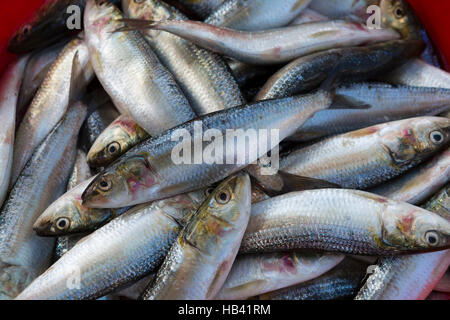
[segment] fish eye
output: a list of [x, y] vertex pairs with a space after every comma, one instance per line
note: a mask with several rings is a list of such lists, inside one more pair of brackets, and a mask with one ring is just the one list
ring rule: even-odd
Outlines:
[[99, 182], [99, 189], [102, 191], [106, 192], [110, 190], [112, 186], [110, 180], [105, 177], [103, 177]]
[[430, 138], [433, 144], [439, 144], [443, 142], [444, 140], [444, 134], [442, 132], [438, 131], [434, 131], [430, 133]]
[[68, 218], [62, 217], [63, 218], [59, 218], [56, 222], [56, 226], [59, 230], [63, 231], [68, 229], [70, 224], [70, 220]]
[[398, 7], [394, 9], [394, 14], [396, 18], [400, 18], [404, 17], [405, 13], [403, 9], [400, 7]]
[[22, 30], [22, 32], [24, 35], [28, 34], [31, 30], [31, 26], [29, 25], [25, 25]]
[[220, 191], [216, 196], [216, 198], [217, 202], [221, 204], [225, 204], [229, 202], [231, 198], [231, 197], [230, 193], [226, 190], [222, 191]]
[[428, 231], [425, 235], [425, 239], [428, 245], [432, 246], [436, 246], [439, 242], [439, 235], [434, 231]]
[[117, 142], [112, 142], [107, 146], [107, 150], [108, 154], [113, 155], [114, 155], [120, 152], [121, 148], [119, 143]]

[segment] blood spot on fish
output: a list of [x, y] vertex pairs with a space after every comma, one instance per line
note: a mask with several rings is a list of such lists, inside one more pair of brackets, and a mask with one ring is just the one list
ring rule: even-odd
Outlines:
[[281, 57], [281, 47], [276, 47], [273, 49], [273, 53], [274, 57], [279, 58]]
[[275, 261], [264, 261], [263, 266], [264, 270], [269, 271], [274, 271], [280, 273], [293, 274], [291, 275], [297, 274], [297, 270], [295, 266], [295, 264], [291, 257], [288, 255], [286, 255], [282, 257], [282, 258]]
[[407, 214], [408, 215], [403, 216], [400, 222], [401, 224], [401, 230], [404, 232], [409, 232], [412, 228], [413, 223], [415, 218], [414, 213], [414, 211], [411, 212]]

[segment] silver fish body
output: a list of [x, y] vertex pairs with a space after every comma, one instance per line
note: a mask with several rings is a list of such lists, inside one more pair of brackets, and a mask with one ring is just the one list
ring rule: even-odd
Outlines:
[[1, 211], [0, 218], [0, 284], [1, 298], [13, 298], [23, 290], [29, 283], [49, 266], [54, 244], [54, 239], [39, 238], [34, 232], [32, 226], [35, 220], [51, 202], [64, 192], [76, 155], [76, 144], [78, 133], [86, 114], [86, 107], [79, 102], [71, 106], [61, 122], [56, 126], [34, 153], [23, 172], [19, 177]]
[[192, 119], [196, 117], [187, 100], [169, 72], [160, 62], [143, 37], [139, 32], [132, 32], [120, 33], [112, 32], [125, 24], [117, 20], [124, 17], [119, 9], [112, 4], [108, 3], [97, 4], [94, 0], [88, 0], [84, 16], [86, 40], [94, 70], [103, 87], [121, 113], [130, 114], [150, 135], [155, 135]]

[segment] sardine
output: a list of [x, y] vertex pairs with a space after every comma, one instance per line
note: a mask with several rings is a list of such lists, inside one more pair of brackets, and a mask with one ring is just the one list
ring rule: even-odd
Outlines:
[[251, 208], [251, 189], [250, 180], [247, 174], [240, 173], [223, 181], [208, 197], [198, 210], [188, 221], [170, 250], [155, 279], [143, 294], [144, 300], [213, 300], [224, 283], [236, 257], [241, 241], [249, 220]]
[[336, 266], [344, 259], [344, 255], [339, 254], [319, 253], [301, 253], [296, 251], [288, 253], [248, 254], [238, 256], [236, 259], [225, 283], [215, 299], [220, 300], [232, 300], [245, 299], [272, 291], [287, 287], [313, 279], [320, 276]]
[[391, 255], [449, 248], [450, 242], [450, 222], [435, 214], [407, 203], [388, 199], [383, 197], [362, 191], [341, 189], [324, 189], [295, 192], [290, 193], [253, 204], [251, 218], [246, 233], [242, 242], [241, 253], [250, 253], [278, 251], [282, 250], [311, 249], [362, 255]]
[[296, 58], [328, 49], [370, 44], [399, 39], [399, 34], [392, 29], [369, 29], [362, 24], [337, 20], [333, 21], [318, 22], [263, 31], [247, 32], [218, 27], [199, 22], [170, 20], [162, 21], [153, 21], [129, 19], [123, 19], [127, 26], [123, 28], [118, 28], [117, 31], [143, 29], [159, 30], [169, 32], [193, 42], [199, 46], [249, 64], [276, 64], [290, 61]]
[[355, 296], [360, 285], [366, 273], [367, 265], [361, 263], [348, 258], [339, 265], [322, 276], [298, 285], [272, 292], [259, 296], [259, 300], [332, 300], [350, 298]]
[[[198, 208], [206, 197], [203, 191], [172, 198], [134, 208], [125, 214], [92, 233], [65, 254], [49, 269], [26, 288], [17, 298], [18, 300], [71, 299], [94, 299], [99, 298], [111, 292], [115, 289], [138, 280], [150, 273], [157, 270], [181, 230], [180, 222]], [[67, 285], [73, 283], [73, 279], [79, 279], [78, 285]]]
[[104, 167], [110, 164], [133, 147], [151, 137], [143, 128], [142, 129], [130, 115], [122, 115], [111, 123], [97, 138], [88, 153], [87, 161], [91, 167]]
[[[11, 187], [36, 148], [61, 119], [64, 115], [68, 107], [70, 96], [70, 82], [73, 77], [87, 85], [93, 77], [93, 71], [89, 62], [89, 56], [87, 48], [83, 40], [75, 38], [66, 46], [52, 65], [45, 79], [34, 98], [19, 127], [17, 133], [14, 151], [14, 162], [11, 183]], [[76, 75], [72, 74], [72, 69], [78, 70], [82, 75]], [[74, 64], [78, 65], [77, 69], [73, 68]]]
[[226, 1], [227, 0], [175, 0], [179, 3], [185, 8], [186, 8], [191, 11], [197, 15], [201, 18], [206, 18], [217, 9], [220, 5]]
[[117, 19], [123, 18], [121, 11], [115, 6], [107, 2], [98, 3], [94, 0], [88, 0], [85, 12], [85, 26], [86, 40], [93, 67], [97, 76], [103, 87], [122, 114], [130, 114], [150, 135], [155, 135], [192, 119], [196, 117], [187, 100], [169, 72], [160, 62], [143, 37], [139, 32], [113, 33], [116, 29], [125, 25]]
[[271, 0], [228, 0], [215, 10], [205, 21], [205, 23], [217, 26], [244, 31], [257, 31], [271, 29], [286, 26], [311, 3], [311, 0], [287, 0], [279, 2]]
[[[244, 104], [244, 100], [237, 84], [223, 58], [212, 52], [198, 47], [190, 42], [166, 32], [150, 30], [145, 30], [144, 36], [162, 63], [171, 72], [183, 91], [197, 115], [202, 115]], [[147, 0], [137, 3], [132, 0], [122, 0], [125, 13], [132, 18], [156, 20], [185, 20], [188, 18], [174, 8], [158, 0]]]
[[11, 172], [13, 164], [13, 151], [15, 136], [16, 114], [16, 107], [20, 88], [24, 75], [25, 68], [29, 57], [25, 56], [14, 63], [6, 70], [0, 80], [0, 118], [2, 122], [0, 128], [0, 206], [1, 206], [6, 196], [10, 182]]
[[332, 137], [293, 152], [280, 160], [280, 170], [291, 174], [324, 180], [338, 185], [345, 188], [358, 189], [367, 189], [397, 176], [416, 166], [447, 145], [450, 140], [450, 120], [446, 118], [434, 117], [420, 117], [385, 123]]
[[86, 106], [81, 103], [75, 103], [69, 107], [68, 111], [61, 121], [51, 132], [34, 153], [16, 182], [1, 210], [0, 217], [0, 297], [8, 299], [14, 298], [35, 278], [49, 266], [54, 244], [54, 239], [46, 239], [38, 237], [33, 231], [32, 226], [36, 218], [60, 195], [64, 192], [76, 155], [76, 143], [79, 130], [86, 115]]

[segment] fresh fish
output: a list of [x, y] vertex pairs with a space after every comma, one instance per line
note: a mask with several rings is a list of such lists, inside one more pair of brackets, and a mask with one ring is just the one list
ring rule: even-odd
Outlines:
[[226, 28], [217, 27], [200, 22], [171, 20], [161, 21], [155, 21], [123, 19], [128, 26], [117, 30], [151, 29], [169, 32], [193, 42], [199, 46], [249, 64], [277, 64], [290, 61], [296, 58], [328, 49], [371, 44], [398, 39], [400, 34], [391, 29], [369, 29], [360, 23], [342, 21], [338, 20], [312, 23], [282, 28], [251, 32], [237, 31]]
[[85, 237], [86, 237], [86, 234], [74, 234], [74, 235], [58, 237], [56, 241], [56, 245], [54, 257], [55, 261], [59, 259], [70, 250], [81, 240]]
[[85, 144], [89, 147], [91, 147], [99, 137], [108, 127], [112, 122], [120, 116], [120, 114], [115, 108], [112, 102], [108, 101], [95, 109], [88, 117], [85, 124], [82, 132], [86, 138]]
[[227, 0], [177, 0], [178, 4], [179, 3], [184, 7], [198, 15], [201, 18], [206, 18], [217, 9], [220, 5], [226, 1]]
[[80, 183], [92, 177], [92, 174], [90, 169], [86, 162], [86, 154], [83, 150], [79, 149], [78, 148], [75, 163], [68, 183], [67, 188], [68, 191], [74, 188]]
[[217, 26], [244, 31], [257, 31], [271, 29], [286, 26], [311, 3], [311, 0], [286, 0], [277, 2], [272, 0], [228, 0], [215, 10], [205, 21], [205, 23]]
[[[47, 0], [35, 14], [33, 18], [21, 27], [12, 38], [9, 44], [8, 50], [14, 53], [23, 53], [46, 47], [68, 37], [75, 32], [81, 30], [82, 26], [82, 16], [80, 16], [80, 29], [72, 29], [68, 28], [68, 22], [77, 22], [73, 19], [75, 14], [83, 14], [86, 2], [86, 0]], [[80, 10], [68, 10], [70, 6], [75, 6]], [[109, 0], [113, 3], [120, 3], [120, 0]]]
[[370, 192], [384, 196], [394, 200], [405, 201], [414, 204], [420, 204], [435, 194], [443, 186], [449, 182], [450, 172], [450, 149], [448, 149], [437, 155], [432, 159], [417, 168], [410, 171], [385, 184], [383, 184], [370, 190]]
[[24, 71], [28, 60], [28, 56], [25, 56], [14, 63], [6, 70], [0, 80], [0, 117], [1, 121], [0, 132], [0, 207], [3, 202], [7, 193], [10, 181], [12, 165], [13, 165], [13, 151], [15, 135], [16, 113], [16, 107], [20, 88], [24, 75]]
[[223, 181], [208, 197], [198, 210], [188, 221], [170, 250], [155, 279], [143, 294], [144, 300], [213, 300], [227, 278], [239, 249], [241, 241], [249, 220], [251, 208], [251, 187], [250, 180], [247, 174], [240, 173]]
[[344, 259], [344, 255], [339, 254], [319, 253], [309, 253], [292, 252], [288, 253], [249, 254], [237, 256], [226, 282], [215, 298], [218, 300], [234, 300], [245, 299], [265, 293], [287, 287], [313, 279], [320, 276], [336, 266]]
[[[69, 101], [71, 79], [74, 78], [86, 85], [90, 82], [93, 77], [93, 71], [89, 62], [89, 56], [87, 48], [82, 39], [75, 38], [66, 46], [52, 65], [44, 81], [39, 89], [23, 119], [18, 129], [16, 139], [14, 150], [14, 164], [12, 173], [11, 186], [13, 185], [22, 170], [36, 148], [61, 119], [64, 115], [68, 107]], [[82, 74], [72, 74], [72, 70], [76, 70]], [[79, 66], [74, 69], [74, 65]]]
[[450, 89], [450, 73], [433, 66], [419, 59], [415, 58], [410, 60], [402, 66], [396, 69], [387, 75], [383, 76], [383, 80], [396, 84], [413, 86], [424, 87], [435, 87]]
[[[91, 183], [82, 196], [83, 203], [89, 207], [106, 208], [129, 206], [159, 199], [209, 186], [227, 177], [253, 162], [277, 146], [279, 142], [289, 136], [317, 111], [328, 108], [332, 100], [332, 95], [323, 89], [308, 95], [261, 102], [225, 110], [204, 116], [170, 130], [156, 137], [149, 139], [132, 149], [104, 171]], [[200, 160], [201, 165], [195, 163], [199, 162], [199, 148], [203, 156], [203, 150], [216, 153], [215, 159], [207, 159], [212, 165]], [[223, 149], [227, 137], [237, 142], [238, 154], [230, 151], [231, 147], [228, 141], [228, 151]], [[201, 132], [205, 132], [214, 128], [215, 141], [203, 141]], [[253, 133], [258, 142], [246, 143], [248, 134]], [[173, 160], [173, 155], [179, 154], [183, 151], [183, 159]], [[262, 134], [259, 140], [256, 134], [264, 131], [267, 135]], [[191, 159], [191, 155], [195, 155], [195, 159]], [[179, 138], [183, 138], [181, 144]]]
[[[32, 283], [17, 299], [22, 300], [67, 299], [77, 300], [82, 299], [95, 299], [103, 296], [122, 286], [132, 283], [150, 273], [157, 270], [182, 228], [180, 223], [200, 206], [206, 197], [205, 190], [180, 196], [133, 208], [125, 214], [112, 221], [85, 238], [63, 256], [49, 269]], [[75, 276], [80, 275], [79, 286], [66, 286]]]
[[85, 12], [85, 30], [87, 43], [92, 64], [96, 74], [102, 85], [116, 106], [122, 114], [130, 114], [150, 135], [155, 135], [192, 119], [196, 117], [188, 102], [168, 70], [162, 65], [141, 34], [135, 31], [122, 33], [112, 32], [125, 25], [117, 19], [123, 18], [121, 11], [115, 6], [107, 2], [98, 3], [94, 0], [88, 0]]
[[367, 265], [361, 263], [348, 258], [339, 265], [320, 277], [291, 287], [275, 291], [259, 296], [259, 300], [332, 300], [350, 298], [355, 296], [366, 273]]
[[49, 206], [45, 210], [36, 221], [33, 228], [39, 236], [62, 236], [79, 233], [84, 233], [92, 231], [98, 228], [129, 210], [131, 208], [113, 209], [97, 209], [89, 208], [82, 204], [81, 195], [94, 178], [93, 177], [81, 183], [63, 195]]
[[347, 109], [319, 111], [300, 128], [292, 139], [300, 141], [307, 141], [326, 136], [335, 135], [360, 129], [374, 125], [413, 117], [438, 115], [444, 110], [448, 110], [450, 105], [446, 100], [447, 89], [433, 88], [412, 87], [399, 85], [393, 86], [387, 84], [365, 83], [356, 83], [342, 86], [336, 90], [335, 104], [370, 106], [368, 109], [354, 110]]
[[[415, 255], [398, 257], [384, 257], [380, 259], [373, 273], [367, 280], [355, 299], [360, 300], [424, 300], [432, 291], [450, 265], [450, 250]], [[435, 202], [449, 204], [448, 190], [448, 186], [440, 192], [427, 204], [424, 207], [429, 210], [440, 209], [432, 206]], [[442, 210], [434, 211], [448, 221], [450, 221], [449, 206], [444, 206]], [[440, 234], [434, 231], [426, 235], [426, 239], [438, 241]]]
[[132, 117], [128, 115], [122, 115], [111, 123], [98, 137], [93, 144], [87, 156], [87, 162], [92, 167], [105, 167], [117, 159], [123, 154], [133, 147], [150, 138], [150, 135], [142, 129]]
[[261, 100], [272, 99], [307, 92], [315, 88], [339, 65], [339, 75], [342, 80], [349, 80], [353, 82], [369, 79], [393, 69], [404, 61], [402, 60], [418, 55], [423, 47], [422, 41], [412, 40], [397, 40], [369, 46], [334, 49], [317, 53], [299, 58], [286, 65], [273, 75], [260, 90], [255, 99], [257, 101]]
[[46, 239], [38, 237], [33, 231], [32, 226], [37, 217], [60, 195], [64, 192], [76, 155], [76, 143], [79, 130], [86, 115], [86, 107], [81, 103], [72, 104], [62, 120], [51, 132], [37, 149], [24, 169], [10, 193], [1, 210], [0, 217], [0, 297], [4, 299], [11, 299], [17, 295], [35, 278], [49, 266], [54, 244], [54, 239]]
[[57, 58], [61, 51], [67, 43], [65, 41], [64, 43], [60, 43], [40, 51], [31, 56], [28, 62], [24, 74], [24, 78], [20, 90], [17, 106], [17, 110], [18, 118], [16, 123], [19, 124], [26, 111], [26, 109], [32, 100], [45, 78], [52, 64]]
[[450, 120], [446, 118], [434, 117], [420, 117], [385, 123], [332, 137], [293, 152], [280, 160], [280, 170], [291, 174], [324, 180], [338, 185], [345, 188], [358, 189], [367, 189], [393, 178], [424, 161], [434, 153], [446, 146], [450, 140]]
[[390, 255], [448, 248], [450, 244], [450, 222], [435, 214], [407, 203], [393, 200], [362, 191], [339, 189], [324, 189], [295, 192], [290, 193], [253, 204], [251, 218], [241, 246], [241, 253], [251, 253], [303, 249], [311, 249], [362, 255]]
[[[160, 60], [174, 76], [197, 115], [202, 115], [244, 104], [244, 100], [237, 84], [223, 58], [214, 53], [198, 47], [190, 42], [168, 33], [160, 31], [146, 30], [144, 34], [147, 41]], [[156, 20], [184, 20], [188, 18], [174, 8], [158, 0], [146, 0], [138, 3], [132, 0], [122, 0], [125, 13], [132, 18]]]

